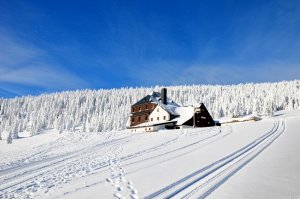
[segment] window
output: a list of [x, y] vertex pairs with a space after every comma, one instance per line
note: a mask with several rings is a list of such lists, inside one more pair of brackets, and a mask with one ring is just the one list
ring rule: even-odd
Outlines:
[[151, 121], [153, 121], [153, 118], [151, 118]]
[[141, 118], [139, 117], [138, 117], [138, 118], [139, 123]]
[[132, 124], [133, 123], [135, 118], [133, 116], [132, 120]]
[[148, 116], [146, 114], [145, 119], [146, 120], [148, 120]]
[[159, 112], [159, 108], [157, 108], [157, 112]]
[[135, 110], [133, 106], [132, 108], [132, 112], [135, 112]]
[[159, 117], [157, 117], [157, 121], [159, 121]]
[[163, 116], [163, 119], [166, 120], [166, 116]]
[[145, 106], [146, 110], [148, 110], [148, 105]]
[[139, 111], [141, 111], [141, 107], [138, 107]]

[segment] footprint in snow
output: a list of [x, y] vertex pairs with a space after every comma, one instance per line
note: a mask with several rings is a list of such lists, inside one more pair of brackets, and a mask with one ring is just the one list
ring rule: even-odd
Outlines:
[[134, 194], [132, 194], [130, 195], [131, 199], [138, 199], [139, 198], [138, 195]]
[[122, 198], [122, 195], [119, 193], [114, 193], [114, 197], [120, 199]]

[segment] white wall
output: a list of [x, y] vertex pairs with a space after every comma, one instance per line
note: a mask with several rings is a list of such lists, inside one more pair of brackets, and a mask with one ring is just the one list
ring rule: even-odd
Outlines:
[[161, 129], [165, 129], [164, 125], [159, 125], [155, 126], [143, 127], [130, 129], [131, 132], [152, 132], [157, 131]]
[[[166, 111], [160, 106], [158, 105], [153, 111], [150, 115], [149, 117], [150, 119], [149, 121], [151, 122], [151, 118], [153, 118], [153, 122], [169, 121], [170, 119], [170, 114]], [[164, 115], [166, 119], [162, 119], [164, 118]], [[159, 117], [159, 120], [156, 119]]]

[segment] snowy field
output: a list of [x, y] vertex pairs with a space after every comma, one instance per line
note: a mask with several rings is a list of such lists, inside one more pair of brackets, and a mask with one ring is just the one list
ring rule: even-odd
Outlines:
[[296, 199], [300, 198], [300, 111], [280, 111], [275, 116], [256, 122], [243, 122], [226, 124], [220, 127], [215, 127], [181, 130], [169, 130], [152, 133], [131, 133], [127, 131], [96, 133], [65, 132], [61, 134], [53, 130], [31, 137], [20, 133], [20, 139], [13, 140], [13, 144], [7, 145], [5, 140], [0, 140], [0, 198], [163, 198], [291, 198]]

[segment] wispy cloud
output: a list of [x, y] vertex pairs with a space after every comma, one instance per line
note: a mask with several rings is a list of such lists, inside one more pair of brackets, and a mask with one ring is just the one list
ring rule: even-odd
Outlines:
[[51, 89], [69, 89], [81, 87], [88, 84], [75, 75], [64, 69], [60, 68], [51, 67], [51, 65], [40, 63], [34, 63], [34, 65], [27, 65], [24, 67], [19, 68], [15, 68], [10, 70], [1, 71], [0, 82], [12, 83], [24, 85], [29, 86], [34, 86]]
[[[75, 74], [63, 67], [58, 63], [52, 62], [50, 57], [46, 51], [36, 46], [4, 33], [0, 31], [0, 41], [1, 45], [0, 50], [0, 88], [3, 92], [7, 91], [7, 87], [10, 87], [9, 92], [20, 93], [20, 87], [36, 87], [45, 91], [62, 90], [88, 87], [88, 83]], [[14, 92], [12, 88], [16, 89]]]
[[299, 79], [300, 75], [300, 66], [296, 64], [287, 63], [274, 63], [262, 64], [251, 67], [246, 67], [239, 65], [200, 65], [202, 64], [187, 65], [183, 63], [171, 63], [164, 62], [149, 65], [145, 67], [142, 67], [137, 70], [133, 67], [130, 71], [131, 77], [136, 79], [136, 81], [141, 83], [141, 85], [170, 85], [193, 84], [233, 84], [249, 82], [271, 82], [278, 81]]

